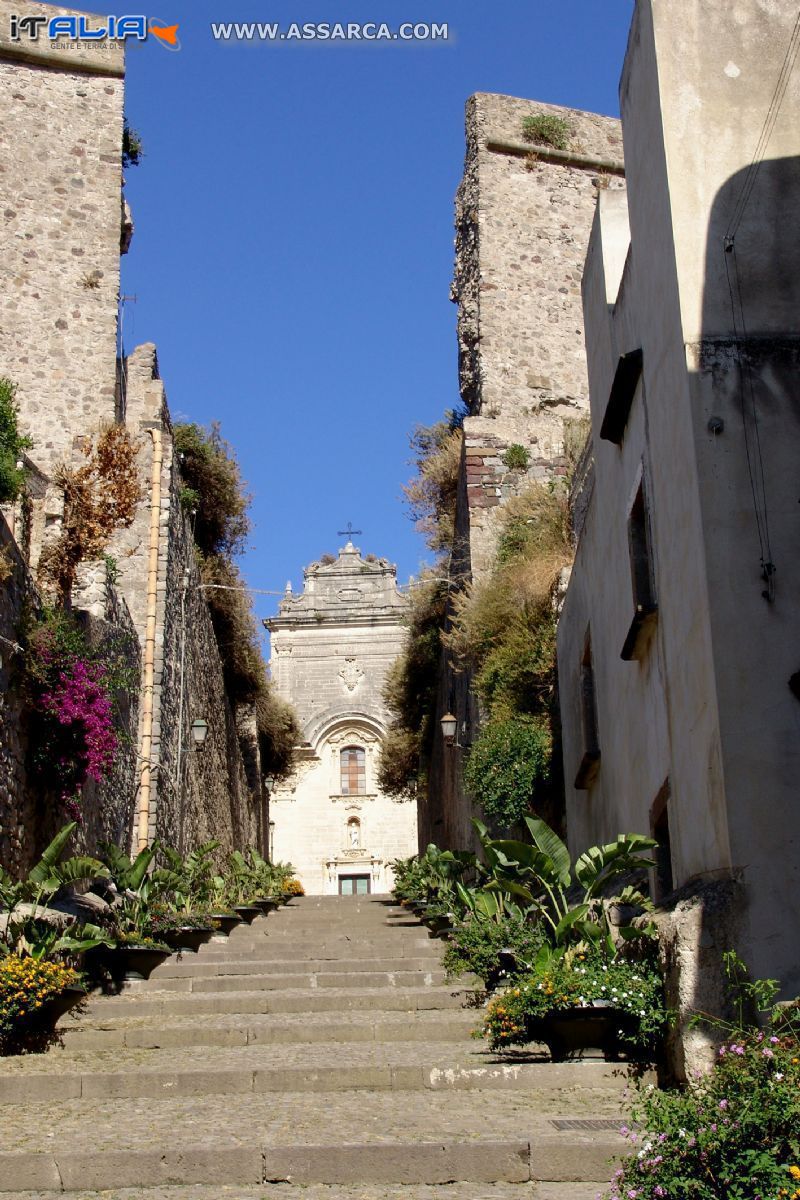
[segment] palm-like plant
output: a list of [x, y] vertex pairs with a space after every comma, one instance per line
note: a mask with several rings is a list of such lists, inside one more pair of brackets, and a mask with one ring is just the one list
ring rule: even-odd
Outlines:
[[[526, 908], [535, 910], [545, 925], [551, 943], [556, 949], [581, 940], [593, 946], [605, 942], [611, 953], [615, 950], [606, 912], [609, 903], [637, 905], [644, 909], [651, 907], [649, 899], [638, 887], [628, 885], [615, 895], [612, 890], [613, 883], [631, 872], [642, 872], [654, 863], [646, 854], [658, 844], [653, 839], [637, 834], [621, 834], [614, 842], [588, 849], [573, 862], [566, 844], [542, 819], [529, 816], [524, 819], [533, 843], [489, 838], [486, 827], [477, 821], [473, 822], [481, 840], [489, 878], [484, 886], [486, 891], [517, 898]], [[617, 932], [625, 939], [641, 936], [647, 930], [623, 925]]]

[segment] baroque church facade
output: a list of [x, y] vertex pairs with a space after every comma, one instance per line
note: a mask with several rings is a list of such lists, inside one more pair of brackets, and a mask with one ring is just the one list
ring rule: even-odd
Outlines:
[[406, 600], [397, 587], [396, 568], [386, 560], [362, 554], [349, 540], [335, 559], [330, 555], [304, 569], [304, 592], [294, 595], [288, 585], [277, 616], [264, 622], [271, 635], [271, 676], [276, 692], [295, 706], [303, 730], [290, 776], [278, 784], [269, 798], [272, 859], [292, 862], [308, 894], [364, 894], [390, 891], [393, 882], [390, 861], [417, 851], [416, 804], [383, 795], [377, 781], [380, 747], [390, 719], [382, 697], [386, 674], [403, 647], [408, 632], [403, 622]]

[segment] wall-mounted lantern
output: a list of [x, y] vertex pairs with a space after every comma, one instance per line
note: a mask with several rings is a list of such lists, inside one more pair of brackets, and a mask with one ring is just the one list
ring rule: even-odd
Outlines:
[[443, 738], [446, 745], [450, 746], [454, 745], [457, 726], [457, 718], [449, 712], [441, 718], [441, 726]]
[[196, 718], [191, 725], [191, 732], [195, 748], [199, 751], [204, 745], [208, 731], [208, 724], [203, 718]]

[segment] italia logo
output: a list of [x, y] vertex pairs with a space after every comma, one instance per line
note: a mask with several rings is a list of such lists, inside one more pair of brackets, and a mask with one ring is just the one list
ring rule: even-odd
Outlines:
[[99, 20], [85, 15], [72, 14], [49, 17], [11, 15], [9, 19], [9, 36], [11, 41], [20, 42], [24, 38], [31, 41], [45, 40], [53, 42], [61, 40], [73, 42], [97, 43], [108, 41], [124, 41], [145, 42], [151, 34], [158, 44], [171, 51], [176, 51], [181, 49], [177, 24], [168, 24], [161, 19], [132, 14], [105, 17]]

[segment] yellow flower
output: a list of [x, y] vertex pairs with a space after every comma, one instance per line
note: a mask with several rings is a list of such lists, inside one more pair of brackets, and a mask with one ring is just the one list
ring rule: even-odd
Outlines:
[[800, 1180], [800, 1166], [796, 1165], [791, 1165], [789, 1168], [789, 1172], [791, 1176], [795, 1179]]

